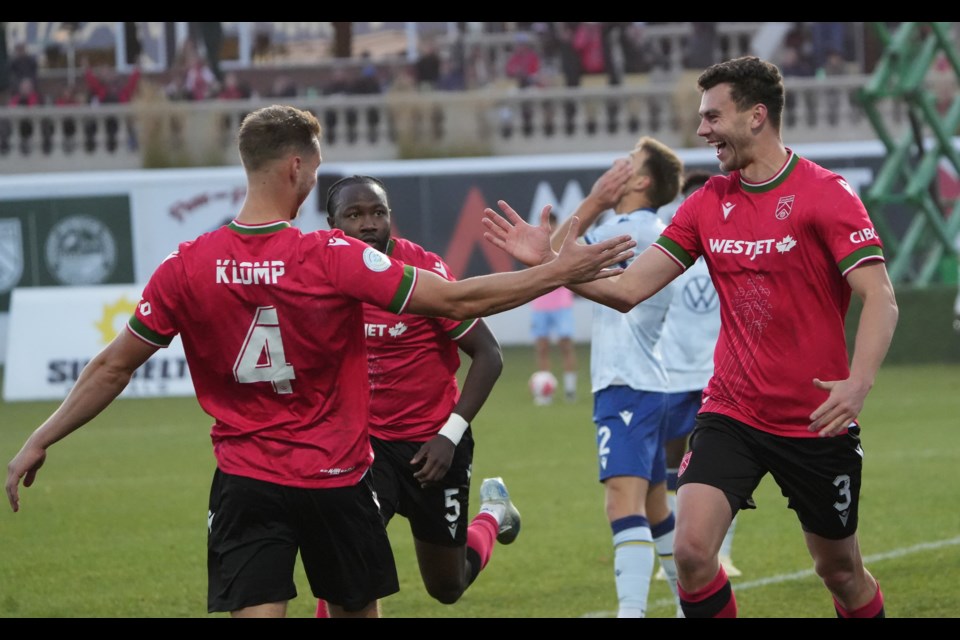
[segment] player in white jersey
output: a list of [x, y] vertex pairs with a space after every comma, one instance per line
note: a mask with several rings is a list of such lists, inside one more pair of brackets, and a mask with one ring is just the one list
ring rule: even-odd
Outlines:
[[[666, 318], [659, 346], [668, 373], [665, 459], [666, 457], [668, 498], [671, 509], [675, 510], [679, 467], [687, 446], [701, 403], [702, 395], [714, 370], [713, 354], [720, 329], [719, 300], [704, 259], [699, 259], [674, 281], [675, 291]], [[720, 552], [720, 560], [728, 576], [735, 578], [743, 574], [732, 563], [732, 545], [736, 524], [736, 516], [727, 531]], [[679, 202], [704, 184], [713, 174], [707, 171], [697, 170], [686, 173]], [[676, 208], [661, 208], [661, 219], [668, 224], [672, 219]], [[662, 567], [656, 577], [665, 581], [666, 574]]]
[[[644, 617], [657, 554], [661, 558], [676, 594], [676, 575], [672, 560], [674, 518], [667, 501], [664, 453], [667, 373], [657, 347], [674, 288], [668, 286], [625, 314], [604, 305], [594, 305], [592, 327], [590, 368], [597, 436], [599, 478], [604, 486], [607, 517], [613, 534], [615, 582], [619, 602], [618, 617]], [[589, 245], [626, 232], [642, 247], [657, 240], [665, 228], [656, 210], [674, 200], [679, 192], [683, 163], [672, 150], [653, 138], [641, 138], [627, 158], [619, 159], [596, 183], [574, 214], [581, 218], [584, 229], [610, 207], [614, 210], [583, 236]], [[555, 233], [558, 240], [567, 234], [564, 224]]]

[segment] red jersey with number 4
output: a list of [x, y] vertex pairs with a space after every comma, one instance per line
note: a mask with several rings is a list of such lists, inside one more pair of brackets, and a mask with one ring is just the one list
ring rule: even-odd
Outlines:
[[705, 391], [701, 411], [722, 413], [767, 432], [792, 437], [817, 437], [807, 430], [812, 412], [827, 398], [828, 392], [815, 388], [812, 379], [841, 380], [850, 376], [844, 324], [852, 290], [844, 277], [853, 269], [874, 261], [883, 261], [882, 243], [859, 197], [840, 176], [793, 153], [777, 175], [760, 185], [744, 182], [738, 172], [714, 177], [686, 199], [655, 245], [685, 268], [703, 254], [721, 301], [721, 330], [714, 356], [714, 373]]
[[218, 467], [224, 472], [294, 487], [322, 488], [354, 485], [368, 469], [373, 459], [367, 424], [369, 391], [362, 311], [365, 302], [402, 312], [416, 283], [416, 270], [391, 259], [362, 242], [345, 236], [341, 231], [321, 231], [305, 234], [285, 221], [262, 225], [245, 225], [235, 222], [180, 245], [153, 273], [127, 329], [150, 344], [166, 346], [180, 334], [198, 400], [203, 410], [214, 418], [211, 435]]
[[[368, 355], [368, 369], [371, 389], [370, 434], [385, 440], [422, 442], [434, 437], [446, 421], [459, 398], [460, 393], [456, 374], [461, 363], [456, 341], [476, 325], [477, 319], [461, 321], [405, 313], [397, 315], [373, 305], [364, 304], [364, 315]], [[432, 271], [449, 280], [455, 280], [449, 268], [439, 256], [406, 239], [394, 238], [388, 242], [387, 255], [409, 265]]]

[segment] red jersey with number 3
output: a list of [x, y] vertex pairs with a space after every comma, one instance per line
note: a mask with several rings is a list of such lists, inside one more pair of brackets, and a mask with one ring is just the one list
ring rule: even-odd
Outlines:
[[294, 487], [322, 488], [354, 485], [368, 469], [373, 459], [367, 423], [369, 391], [362, 311], [364, 302], [402, 312], [416, 283], [416, 270], [391, 259], [362, 242], [345, 236], [341, 231], [321, 231], [305, 234], [285, 221], [262, 225], [245, 225], [235, 222], [180, 245], [153, 273], [127, 329], [150, 344], [166, 346], [180, 334], [198, 400], [203, 410], [214, 418], [211, 435], [218, 467], [224, 472]]
[[721, 330], [714, 356], [714, 373], [705, 391], [701, 411], [722, 413], [764, 431], [791, 437], [818, 437], [807, 430], [812, 412], [826, 400], [829, 392], [815, 388], [812, 379], [841, 380], [850, 376], [844, 323], [852, 291], [844, 276], [861, 265], [883, 260], [882, 243], [859, 197], [841, 176], [793, 153], [778, 174], [762, 184], [747, 183], [737, 172], [714, 177], [685, 200], [655, 245], [685, 268], [703, 254], [721, 301]]
[[[456, 341], [476, 325], [477, 319], [462, 321], [404, 313], [397, 315], [373, 305], [364, 304], [364, 317], [368, 354], [368, 368], [371, 388], [370, 425], [371, 434], [385, 440], [423, 442], [435, 436], [445, 423], [459, 398], [460, 392], [456, 375], [461, 362]], [[437, 255], [406, 239], [394, 238], [388, 242], [387, 255], [406, 264], [432, 271], [449, 280], [455, 279], [446, 263]]]

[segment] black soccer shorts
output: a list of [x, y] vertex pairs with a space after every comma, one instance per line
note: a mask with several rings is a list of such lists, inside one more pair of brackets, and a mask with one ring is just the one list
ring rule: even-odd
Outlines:
[[287, 601], [296, 597], [294, 570], [298, 551], [314, 596], [343, 607], [346, 611], [359, 611], [373, 601], [398, 592], [399, 585], [393, 553], [373, 493], [370, 472], [354, 486], [326, 489], [305, 489], [285, 486], [221, 472], [215, 471], [210, 493], [208, 521], [208, 612], [231, 611], [261, 604]]
[[690, 483], [702, 483], [719, 488], [726, 493], [734, 517], [739, 509], [755, 508], [753, 493], [765, 475], [770, 473], [788, 501], [788, 507], [794, 510], [804, 530], [828, 539], [844, 539], [857, 531], [863, 457], [859, 426], [851, 427], [845, 434], [827, 438], [792, 438], [771, 434], [718, 413], [700, 413], [691, 437], [686, 467], [681, 469], [677, 487]]
[[474, 445], [472, 429], [468, 427], [456, 448], [451, 466], [441, 482], [423, 489], [413, 475], [416, 469], [409, 462], [424, 443], [420, 442], [389, 441], [371, 437], [375, 457], [372, 469], [374, 485], [385, 524], [389, 522], [396, 513], [408, 519], [413, 536], [418, 540], [442, 546], [455, 547], [465, 546], [468, 521], [470, 483]]

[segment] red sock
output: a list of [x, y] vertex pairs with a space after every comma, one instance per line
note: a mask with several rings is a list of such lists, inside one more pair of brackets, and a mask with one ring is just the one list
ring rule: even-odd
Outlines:
[[687, 592], [678, 583], [678, 592], [685, 618], [737, 618], [737, 607], [734, 594], [725, 570], [721, 565], [715, 578], [701, 590], [694, 592]]
[[499, 525], [494, 517], [488, 513], [478, 513], [473, 519], [468, 527], [467, 534], [467, 547], [475, 552], [480, 557], [480, 570], [484, 568], [490, 559], [499, 529]]
[[326, 603], [323, 599], [318, 599], [317, 608], [315, 618], [328, 618], [330, 617], [328, 609]]
[[834, 604], [838, 617], [843, 618], [881, 618], [885, 617], [883, 595], [880, 589], [879, 581], [877, 583], [877, 590], [875, 595], [870, 602], [859, 608], [852, 611], [847, 611], [834, 597]]

